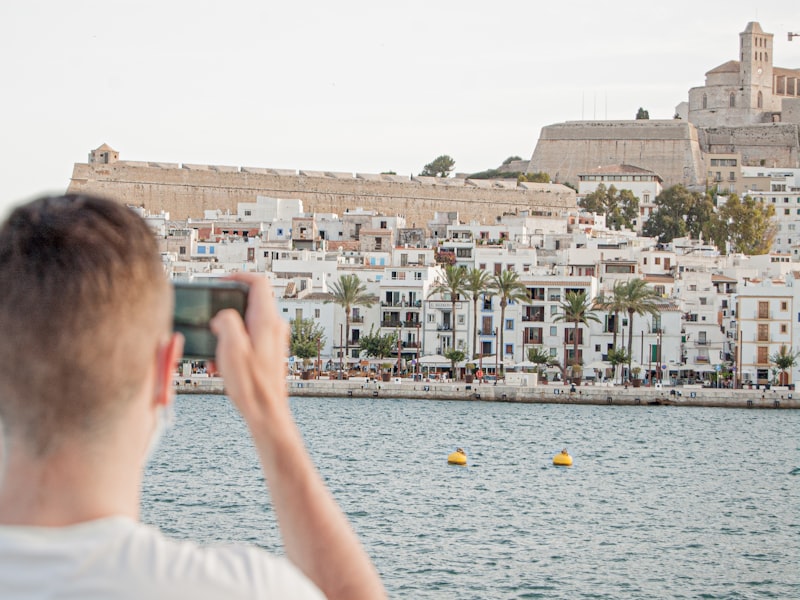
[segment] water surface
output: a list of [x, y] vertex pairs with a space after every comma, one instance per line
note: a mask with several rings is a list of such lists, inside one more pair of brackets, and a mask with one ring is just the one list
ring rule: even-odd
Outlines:
[[[367, 399], [295, 398], [291, 403], [312, 457], [373, 558], [393, 598], [800, 598], [800, 412], [790, 411], [655, 407], [588, 406]], [[142, 517], [174, 537], [211, 541], [249, 541], [275, 552], [282, 552], [278, 531], [246, 427], [224, 397], [183, 395], [176, 403], [176, 422], [147, 470]], [[469, 467], [447, 466], [446, 456], [459, 445], [468, 452]], [[575, 459], [572, 469], [552, 467], [552, 456], [566, 446]]]

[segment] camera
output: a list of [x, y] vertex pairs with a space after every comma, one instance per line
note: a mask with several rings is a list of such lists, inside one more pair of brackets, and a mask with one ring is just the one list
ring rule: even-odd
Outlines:
[[247, 306], [248, 286], [240, 282], [211, 280], [202, 282], [175, 282], [173, 287], [175, 296], [173, 326], [175, 331], [183, 334], [185, 340], [183, 358], [214, 359], [216, 351], [216, 336], [210, 331], [209, 321], [221, 310], [231, 308], [235, 310], [244, 318]]

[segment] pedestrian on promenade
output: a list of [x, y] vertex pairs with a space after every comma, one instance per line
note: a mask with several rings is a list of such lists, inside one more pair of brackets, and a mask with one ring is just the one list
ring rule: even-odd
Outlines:
[[79, 195], [39, 199], [14, 210], [0, 229], [0, 417], [3, 426], [0, 456], [4, 468], [0, 482], [0, 595], [4, 598], [193, 598], [385, 599], [381, 580], [311, 461], [289, 410], [284, 357], [290, 331], [278, 314], [268, 280], [258, 276], [236, 277], [250, 286], [246, 319], [231, 311], [220, 312], [211, 322], [218, 339], [217, 362], [231, 399], [248, 425], [265, 476], [285, 547], [286, 559], [245, 544], [202, 548], [190, 541], [175, 541], [139, 521], [139, 503], [146, 459], [164, 428], [173, 399], [172, 375], [184, 341], [172, 331], [173, 292], [165, 277], [154, 236], [142, 219], [120, 204]]

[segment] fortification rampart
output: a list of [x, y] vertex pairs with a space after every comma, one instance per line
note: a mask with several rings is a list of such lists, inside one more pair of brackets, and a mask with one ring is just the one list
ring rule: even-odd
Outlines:
[[258, 195], [302, 200], [306, 212], [339, 213], [358, 207], [390, 215], [404, 215], [409, 226], [425, 226], [437, 212], [457, 211], [463, 221], [493, 222], [495, 215], [526, 210], [536, 213], [557, 216], [576, 206], [575, 191], [562, 185], [461, 179], [409, 178], [392, 175], [358, 174], [308, 171], [292, 171], [256, 168], [145, 162], [118, 161], [110, 163], [75, 164], [68, 191], [99, 194], [153, 211], [168, 211], [173, 218], [202, 218], [204, 210], [222, 209], [236, 213], [238, 202], [253, 202]]
[[727, 153], [736, 152], [741, 154], [743, 165], [758, 166], [800, 168], [800, 125], [785, 123], [768, 124], [737, 127], [712, 127], [699, 129], [699, 137], [702, 151], [712, 153]]
[[696, 128], [690, 123], [681, 120], [659, 121], [586, 121], [561, 123], [544, 127], [531, 159], [529, 171], [546, 171], [554, 180], [577, 183], [579, 175], [599, 166], [618, 164], [629, 164], [655, 171], [663, 178], [665, 188], [679, 183], [687, 186], [704, 185], [706, 181], [703, 160], [703, 153], [741, 153], [743, 165], [761, 165], [800, 168], [800, 125], [789, 123], [778, 123], [733, 127]]
[[547, 172], [554, 180], [577, 184], [579, 175], [599, 166], [615, 164], [628, 164], [654, 171], [663, 178], [666, 187], [676, 184], [695, 185], [702, 181], [703, 165], [696, 127], [684, 121], [675, 120], [641, 120], [637, 121], [576, 121], [550, 125], [543, 128], [532, 157], [529, 170]]

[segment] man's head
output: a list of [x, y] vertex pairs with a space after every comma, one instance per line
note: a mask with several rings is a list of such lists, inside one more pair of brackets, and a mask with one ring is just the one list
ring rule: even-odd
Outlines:
[[172, 303], [170, 289], [163, 272], [153, 234], [142, 220], [126, 207], [104, 199], [70, 195], [38, 199], [13, 211], [0, 230], [0, 415], [6, 435], [40, 456], [56, 448], [62, 439], [79, 436], [91, 437], [103, 433], [140, 393], [160, 347], [170, 334]]

